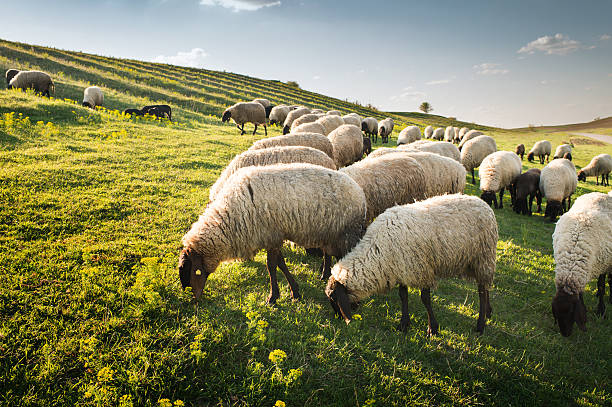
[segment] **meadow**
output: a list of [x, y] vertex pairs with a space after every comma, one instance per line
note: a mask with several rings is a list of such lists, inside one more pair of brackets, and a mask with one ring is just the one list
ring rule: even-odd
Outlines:
[[[427, 337], [427, 315], [416, 290], [408, 290], [412, 324], [405, 335], [395, 330], [401, 314], [397, 290], [365, 300], [351, 325], [334, 318], [317, 273], [319, 260], [287, 245], [282, 251], [301, 288], [302, 301], [290, 301], [287, 282], [280, 277], [281, 295], [276, 307], [265, 306], [268, 285], [264, 251], [251, 260], [224, 264], [210, 276], [202, 298], [197, 302], [181, 288], [176, 267], [183, 235], [207, 205], [209, 189], [230, 159], [264, 134], [240, 136], [237, 128], [220, 122], [222, 109], [238, 100], [267, 97], [274, 103], [296, 103], [384, 118], [386, 113], [285, 85], [230, 73], [167, 66], [0, 41], [0, 72], [9, 68], [46, 70], [57, 80], [55, 98], [45, 99], [26, 92], [0, 90], [0, 400], [1, 405], [38, 406], [91, 405], [240, 406], [537, 405], [611, 405], [610, 372], [612, 368], [611, 322], [594, 315], [596, 283], [589, 283], [584, 297], [589, 313], [586, 333], [576, 329], [570, 338], [560, 336], [549, 307], [555, 291], [552, 240], [553, 225], [539, 213], [527, 218], [511, 211], [508, 193], [504, 209], [495, 210], [500, 232], [495, 282], [491, 294], [492, 316], [482, 337], [474, 334], [479, 301], [475, 284], [460, 280], [443, 280], [433, 293], [433, 307], [441, 327], [440, 336]], [[554, 144], [572, 141], [574, 163], [581, 168], [596, 154], [612, 152], [612, 145], [561, 132], [507, 131], [469, 123], [495, 137], [499, 149], [512, 150], [521, 141], [527, 148], [544, 137]], [[159, 102], [171, 104], [176, 122], [122, 116], [122, 109]], [[405, 125], [464, 125], [442, 116], [393, 112], [397, 124], [390, 144]], [[105, 89], [107, 108], [95, 111], [81, 107], [82, 89], [92, 83]], [[579, 183], [577, 194], [610, 190], [590, 180]], [[479, 195], [477, 187], [468, 182], [466, 193]], [[523, 161], [523, 168], [543, 167]], [[280, 128], [273, 128], [268, 135], [280, 134]]]

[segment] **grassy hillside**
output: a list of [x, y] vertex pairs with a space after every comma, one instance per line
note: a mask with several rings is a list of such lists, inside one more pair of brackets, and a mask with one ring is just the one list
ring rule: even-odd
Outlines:
[[[316, 271], [320, 261], [299, 249], [283, 248], [287, 263], [300, 285], [303, 300], [291, 302], [285, 280], [280, 280], [282, 294], [276, 308], [263, 305], [268, 292], [264, 251], [250, 261], [226, 263], [210, 276], [203, 297], [197, 303], [181, 289], [176, 269], [181, 237], [207, 205], [208, 189], [231, 158], [263, 135], [240, 135], [234, 126], [221, 124], [218, 115], [231, 102], [263, 96], [272, 100], [384, 116], [339, 100], [240, 75], [122, 60], [0, 41], [0, 67], [44, 69], [57, 78], [56, 98], [49, 100], [23, 92], [0, 90], [0, 385], [0, 405], [116, 405], [273, 406], [279, 399], [288, 406], [487, 405], [611, 405], [611, 321], [595, 317], [595, 282], [587, 286], [588, 330], [563, 339], [554, 325], [549, 307], [554, 291], [551, 234], [555, 227], [538, 214], [526, 218], [511, 212], [507, 195], [504, 209], [495, 211], [500, 230], [495, 286], [491, 293], [493, 315], [482, 338], [474, 335], [479, 300], [474, 283], [445, 279], [434, 292], [433, 304], [442, 332], [435, 338], [426, 337], [427, 317], [416, 290], [408, 291], [413, 324], [404, 335], [395, 330], [401, 312], [397, 290], [365, 300], [357, 311], [362, 318], [347, 325], [334, 318]], [[574, 159], [579, 168], [600, 152], [612, 153], [612, 146], [562, 133], [492, 131], [500, 149], [512, 149], [519, 141], [528, 146], [545, 137], [555, 146], [571, 139], [575, 144]], [[151, 102], [171, 103], [177, 123], [126, 117], [114, 111]], [[83, 88], [90, 83], [105, 87], [107, 110], [94, 111], [80, 107]], [[441, 125], [449, 119], [396, 113], [400, 122]], [[580, 183], [578, 193], [610, 190], [590, 182]], [[478, 194], [478, 189], [468, 183], [467, 193]], [[440, 250], [453, 242], [441, 242]]]

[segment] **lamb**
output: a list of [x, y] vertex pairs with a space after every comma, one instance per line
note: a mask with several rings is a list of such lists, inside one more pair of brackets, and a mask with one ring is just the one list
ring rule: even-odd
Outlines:
[[9, 81], [8, 89], [13, 89], [13, 88], [25, 90], [28, 89], [33, 89], [36, 93], [40, 93], [44, 96], [50, 97], [51, 92], [55, 92], [55, 85], [51, 78], [47, 73], [38, 71], [20, 71]]
[[[553, 160], [545, 167], [541, 171], [539, 188], [542, 194], [547, 200], [545, 216], [550, 217], [550, 221], [554, 222], [558, 216], [571, 207], [571, 195], [576, 191], [577, 183], [577, 179], [575, 166], [570, 160], [562, 159]], [[567, 209], [565, 206], [567, 200]]]
[[340, 111], [336, 110], [331, 110], [326, 113], [328, 115], [342, 116], [342, 113]]
[[358, 127], [361, 127], [361, 118], [359, 115], [355, 114], [349, 114], [342, 116], [343, 120], [344, 120], [345, 124], [349, 124], [354, 125]]
[[442, 128], [436, 128], [433, 132], [431, 137], [432, 139], [440, 141], [443, 140], [445, 130]]
[[598, 278], [597, 290], [598, 302], [597, 314], [603, 317], [605, 310], [604, 300], [605, 292], [605, 277], [607, 273], [610, 287], [610, 298], [612, 298], [612, 237], [612, 193], [606, 194], [594, 192], [583, 195], [576, 200], [572, 209], [562, 216], [557, 223], [553, 235], [553, 244], [555, 263], [555, 278], [556, 294], [552, 301], [552, 310], [553, 316], [563, 336], [571, 335], [574, 321], [582, 331], [586, 331], [586, 307], [583, 300], [583, 295], [587, 283], [593, 279]]
[[325, 131], [325, 129], [320, 123], [314, 122], [310, 122], [312, 123], [304, 123], [292, 129], [291, 134], [300, 133], [318, 133], [322, 135], [324, 135]]
[[[537, 201], [537, 213], [541, 212], [542, 197], [539, 186], [541, 171], [536, 168], [532, 168], [521, 174], [516, 179], [514, 187], [514, 195], [515, 195], [513, 207], [515, 213], [532, 216], [532, 204], [535, 197]], [[529, 202], [526, 200], [529, 196]]]
[[283, 134], [288, 134], [290, 131], [291, 126], [294, 120], [295, 120], [301, 116], [310, 113], [310, 109], [304, 107], [300, 107], [293, 110], [289, 111], [283, 123]]
[[426, 180], [424, 169], [414, 159], [406, 155], [398, 154], [392, 154], [362, 161], [341, 169], [339, 171], [351, 177], [361, 187], [365, 194], [367, 206], [366, 222], [368, 223], [387, 209], [396, 205], [411, 203], [425, 198]]
[[289, 106], [285, 105], [278, 105], [273, 107], [269, 115], [269, 121], [270, 125], [279, 125], [283, 124], [290, 110]]
[[273, 305], [279, 297], [276, 268], [280, 268], [288, 281], [293, 299], [299, 299], [299, 288], [286, 266], [280, 250], [284, 240], [288, 240], [305, 247], [322, 249], [326, 256], [343, 257], [357, 242], [363, 233], [366, 210], [365, 192], [350, 177], [342, 173], [315, 165], [296, 163], [242, 168], [229, 178], [217, 196], [182, 239], [183, 247], [179, 261], [179, 275], [183, 288], [191, 286], [196, 300], [201, 296], [208, 276], [215, 271], [220, 263], [227, 260], [252, 258], [259, 249], [267, 249], [267, 264], [270, 280], [270, 293], [266, 302]]
[[345, 124], [340, 126], [331, 132], [328, 137], [333, 147], [333, 155], [334, 162], [337, 168], [345, 167], [361, 159], [364, 151], [362, 131], [357, 126]]
[[[421, 299], [428, 313], [428, 334], [437, 335], [439, 325], [433, 314], [430, 292], [441, 278], [461, 277], [475, 280], [478, 286], [480, 305], [476, 331], [481, 335], [492, 312], [489, 300], [489, 289], [492, 284], [496, 265], [496, 247], [498, 239], [498, 229], [494, 212], [476, 197], [456, 194], [436, 197], [412, 204], [392, 207], [383, 213], [368, 227], [364, 236], [357, 246], [334, 266], [325, 291], [336, 314], [348, 323], [352, 320], [351, 306], [373, 294], [388, 291], [398, 283], [402, 307], [402, 315], [398, 329], [405, 332], [410, 324], [407, 286], [421, 290]], [[442, 243], [444, 250], [437, 250]]]
[[447, 126], [445, 130], [444, 137], [444, 141], [451, 142], [451, 143], [454, 141], [455, 137], [455, 130], [453, 126]]
[[394, 127], [394, 123], [393, 119], [388, 117], [378, 123], [378, 133], [381, 138], [381, 142], [385, 144], [388, 142], [389, 137], [392, 133]]
[[128, 108], [130, 109], [125, 109], [123, 112], [123, 114], [128, 115], [128, 114], [134, 116], [134, 115], [138, 116], [142, 116], [142, 113], [140, 109]]
[[321, 117], [317, 114], [309, 113], [304, 115], [303, 115], [292, 122], [290, 129], [291, 133], [294, 129], [302, 124], [315, 122]]
[[234, 120], [238, 129], [241, 130], [241, 135], [245, 134], [244, 127], [245, 123], [254, 123], [254, 128], [253, 135], [256, 133], [258, 125], [263, 125], [265, 131], [265, 135], [267, 135], [265, 108], [258, 102], [239, 102], [224, 111], [222, 118], [222, 122], [228, 122], [230, 118]]
[[11, 81], [13, 77], [17, 75], [20, 71], [15, 69], [8, 69], [5, 74], [6, 81], [7, 85], [7, 88], [9, 88], [10, 81]]
[[144, 106], [141, 110], [142, 115], [148, 114], [160, 118], [167, 117], [172, 122], [172, 111], [170, 106], [164, 104], [162, 105], [152, 105]]
[[465, 166], [466, 171], [471, 172], [472, 178], [472, 184], [475, 184], [474, 171], [475, 168], [480, 166], [485, 157], [497, 151], [497, 146], [495, 141], [492, 137], [483, 135], [473, 138], [465, 143], [461, 152], [461, 163]]
[[248, 150], [255, 150], [283, 146], [302, 146], [311, 147], [322, 151], [331, 158], [334, 158], [333, 146], [328, 138], [321, 134], [315, 133], [293, 133], [291, 134], [267, 138], [256, 141]]
[[596, 185], [599, 185], [598, 180], [600, 175], [602, 180], [602, 186], [609, 186], [609, 173], [612, 172], [612, 157], [608, 154], [600, 154], [592, 159], [589, 164], [580, 170], [578, 174], [578, 180], [586, 182], [587, 176], [596, 176]]
[[408, 144], [421, 139], [420, 129], [416, 126], [408, 126], [399, 133], [397, 141], [397, 145]]
[[236, 156], [228, 165], [211, 188], [209, 192], [209, 200], [214, 201], [217, 195], [229, 178], [237, 171], [242, 168], [250, 166], [260, 166], [278, 164], [301, 163], [305, 163], [317, 165], [334, 170], [337, 168], [332, 159], [320, 150], [309, 147], [301, 146], [282, 146], [263, 149], [248, 150]]
[[423, 136], [423, 137], [427, 139], [431, 138], [434, 130], [432, 126], [430, 125], [429, 125], [424, 129]]
[[541, 164], [544, 164], [544, 157], [548, 163], [551, 152], [552, 148], [550, 141], [546, 140], [541, 140], [536, 142], [528, 154], [527, 158], [529, 162], [533, 162], [534, 156], [538, 156]]
[[525, 151], [525, 147], [524, 144], [521, 143], [516, 146], [515, 153], [519, 156], [521, 157], [521, 162], [523, 159]]
[[361, 124], [361, 128], [365, 135], [369, 137], [374, 136], [375, 140], [376, 141], [377, 141], [378, 131], [378, 122], [375, 118], [371, 117], [368, 117], [364, 118]]
[[328, 136], [332, 131], [345, 124], [343, 119], [337, 115], [326, 115], [319, 118], [316, 122], [320, 124], [324, 127], [324, 135]]
[[[509, 189], [511, 196], [512, 203], [514, 203], [514, 192], [513, 185], [516, 179], [521, 173], [522, 167], [520, 159], [515, 153], [507, 151], [497, 151], [487, 156], [482, 162], [479, 167], [481, 198], [489, 205], [494, 202], [494, 208], [503, 208], [503, 197], [505, 188]], [[495, 195], [499, 190], [499, 206]]]
[[436, 153], [442, 156], [448, 157], [457, 161], [457, 162], [461, 162], [461, 158], [460, 153], [457, 147], [451, 143], [445, 142], [429, 142], [425, 140], [419, 140], [419, 141], [406, 145], [398, 146], [398, 149], [402, 149], [413, 150]]
[[465, 134], [461, 140], [457, 148], [461, 151], [462, 148], [465, 143], [473, 138], [474, 138], [484, 134], [483, 133], [477, 130], [471, 130], [466, 133]]
[[97, 106], [103, 106], [104, 98], [104, 94], [101, 88], [97, 86], [90, 86], [84, 90], [84, 96], [83, 100], [82, 105], [93, 109]]
[[568, 144], [562, 144], [557, 147], [554, 154], [553, 159], [564, 158], [565, 153], [569, 153], [571, 154], [572, 149], [572, 145]]

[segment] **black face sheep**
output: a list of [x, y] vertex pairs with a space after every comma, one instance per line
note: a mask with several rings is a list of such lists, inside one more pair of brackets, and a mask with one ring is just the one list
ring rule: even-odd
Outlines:
[[397, 141], [397, 145], [408, 144], [421, 139], [421, 135], [420, 130], [417, 126], [409, 126], [403, 129], [402, 129], [398, 136]]
[[568, 144], [562, 144], [557, 147], [554, 154], [553, 159], [562, 158], [564, 158], [565, 153], [571, 153], [572, 149], [572, 145]]
[[290, 131], [292, 123], [301, 116], [305, 115], [310, 113], [310, 109], [303, 107], [299, 107], [299, 108], [292, 110], [289, 111], [283, 123], [283, 134], [288, 134]]
[[269, 115], [269, 121], [270, 125], [282, 125], [284, 122], [290, 110], [289, 106], [285, 105], [277, 105], [272, 108]]
[[452, 126], [447, 126], [445, 130], [444, 137], [444, 141], [451, 142], [451, 143], [454, 142], [455, 136], [455, 128]]
[[568, 159], [570, 161], [572, 161], [572, 157], [571, 153], [567, 152], [565, 154], [564, 152], [563, 158]]
[[366, 210], [366, 203], [363, 191], [349, 176], [333, 170], [309, 164], [276, 164], [278, 165], [242, 168], [230, 177], [214, 201], [207, 206], [204, 212], [182, 239], [184, 247], [179, 260], [179, 275], [183, 287], [191, 286], [195, 297], [200, 298], [208, 276], [215, 271], [220, 263], [227, 260], [251, 258], [261, 249], [267, 249], [267, 264], [270, 280], [270, 294], [266, 302], [273, 304], [280, 297], [275, 269], [279, 267], [287, 279], [294, 299], [299, 298], [298, 286], [285, 264], [280, 249], [284, 241], [288, 240], [305, 247], [322, 249], [326, 255], [343, 256], [356, 244], [363, 232]]
[[459, 134], [460, 128], [456, 127], [454, 127], [455, 134], [452, 142], [455, 144], [458, 144], [461, 140], [461, 138]]
[[541, 171], [539, 188], [541, 192], [542, 196], [546, 197], [547, 201], [545, 216], [549, 217], [551, 222], [554, 222], [558, 216], [571, 207], [571, 195], [576, 191], [577, 183], [577, 178], [574, 164], [570, 160], [562, 159], [553, 160], [546, 166]]
[[[328, 137], [333, 147], [334, 162], [337, 168], [345, 167], [359, 160], [363, 157], [363, 137], [358, 126], [343, 124], [331, 132]], [[329, 117], [339, 118], [339, 116], [330, 116]]]
[[351, 113], [346, 115], [342, 116], [342, 120], [343, 119], [345, 124], [351, 124], [361, 128], [361, 124], [362, 120], [360, 116], [355, 113]]
[[556, 294], [552, 302], [552, 313], [562, 335], [569, 336], [572, 332], [574, 321], [582, 331], [586, 331], [586, 309], [583, 299], [583, 294], [587, 283], [598, 277], [598, 285], [597, 295], [599, 299], [597, 311], [598, 315], [603, 316], [605, 312], [604, 298], [605, 292], [605, 277], [607, 273], [610, 286], [610, 302], [612, 303], [612, 237], [612, 194], [604, 194], [595, 192], [583, 195], [576, 200], [573, 207], [557, 221], [553, 235], [553, 244], [555, 263], [555, 278]]
[[459, 140], [461, 141], [465, 135], [466, 134], [470, 131], [469, 130], [467, 127], [462, 127], [459, 131]]
[[310, 113], [301, 116], [292, 122], [290, 129], [290, 132], [292, 132], [299, 126], [303, 124], [312, 123], [317, 121], [320, 117], [318, 114], [314, 114]]
[[314, 148], [322, 151], [331, 158], [334, 159], [334, 153], [332, 144], [326, 136], [316, 133], [291, 133], [293, 134], [284, 135], [262, 139], [255, 142], [248, 150], [252, 150], [275, 147], [282, 146], [305, 146]]
[[589, 164], [580, 170], [578, 174], [578, 180], [586, 182], [587, 176], [596, 176], [596, 185], [600, 185], [598, 181], [600, 175], [601, 177], [603, 186], [609, 186], [609, 173], [612, 172], [612, 157], [608, 154], [600, 154], [592, 159]]
[[36, 92], [48, 97], [55, 89], [54, 84], [50, 76], [46, 73], [38, 71], [20, 71], [9, 81], [8, 89], [14, 88], [23, 90], [32, 89]]
[[13, 77], [17, 75], [20, 71], [15, 69], [10, 69], [6, 71], [5, 75], [7, 86], [7, 88], [11, 88], [9, 86], [9, 84]]
[[421, 140], [405, 145], [398, 146], [398, 149], [428, 152], [434, 153], [443, 156], [456, 160], [457, 162], [461, 162], [461, 156], [460, 152], [457, 147], [453, 144], [448, 142], [433, 142], [425, 140]]
[[435, 140], [442, 141], [444, 137], [444, 135], [445, 129], [441, 128], [436, 128], [433, 132], [431, 138]]
[[373, 117], [367, 117], [362, 120], [361, 128], [364, 133], [367, 137], [372, 137], [372, 135], [375, 139], [375, 142], [377, 142], [378, 132], [378, 121]]
[[368, 155], [372, 152], [372, 147], [370, 138], [366, 137], [363, 137], [363, 154], [367, 156]]
[[98, 106], [103, 106], [104, 100], [104, 94], [101, 88], [97, 86], [90, 86], [84, 90], [84, 96], [82, 104], [84, 106], [93, 109]]
[[515, 196], [513, 208], [516, 213], [532, 216], [532, 204], [535, 197], [537, 200], [537, 213], [541, 212], [542, 196], [539, 189], [540, 173], [542, 172], [538, 169], [532, 168], [518, 176], [514, 184]]
[[411, 204], [392, 207], [376, 218], [355, 248], [334, 266], [326, 288], [326, 293], [335, 312], [348, 323], [352, 320], [351, 305], [373, 294], [388, 291], [397, 284], [402, 305], [402, 315], [398, 330], [405, 331], [410, 324], [407, 297], [407, 286], [421, 290], [421, 299], [428, 313], [428, 334], [437, 335], [439, 326], [432, 309], [430, 291], [443, 278], [461, 277], [475, 280], [478, 286], [480, 305], [476, 331], [482, 334], [486, 323], [491, 314], [488, 291], [493, 281], [496, 263], [496, 247], [498, 239], [498, 229], [495, 216], [490, 208], [476, 197], [463, 195], [446, 195]]
[[324, 129], [324, 135], [329, 136], [333, 131], [341, 126], [345, 125], [344, 120], [340, 116], [336, 115], [326, 115], [319, 118], [316, 122], [322, 125]]
[[265, 131], [265, 135], [267, 135], [265, 109], [259, 102], [240, 102], [230, 107], [224, 111], [222, 118], [222, 122], [228, 122], [230, 118], [234, 120], [238, 129], [241, 130], [241, 135], [245, 134], [244, 127], [245, 123], [254, 123], [254, 128], [253, 135], [256, 133], [258, 125], [263, 125]]
[[[505, 188], [508, 188], [511, 194], [512, 204], [514, 201], [514, 193], [513, 184], [521, 172], [522, 168], [521, 161], [515, 153], [507, 151], [498, 151], [487, 156], [482, 162], [479, 167], [481, 198], [489, 205], [494, 204], [494, 208], [503, 208], [503, 197]], [[500, 200], [498, 205], [496, 194], [499, 191]]]
[[462, 138], [458, 146], [458, 148], [461, 152], [461, 148], [462, 149], [464, 144], [473, 138], [477, 137], [484, 134], [480, 131], [476, 130], [471, 130], [467, 132], [466, 132], [464, 136]]
[[536, 155], [539, 159], [541, 164], [544, 164], [544, 158], [548, 162], [552, 150], [552, 146], [549, 140], [541, 140], [536, 142], [528, 154], [527, 158], [529, 162], [533, 162]]
[[433, 126], [429, 125], [424, 129], [423, 136], [426, 140], [427, 139], [431, 138], [433, 134], [434, 129]]
[[516, 154], [521, 157], [521, 160], [523, 160], [525, 151], [525, 147], [524, 144], [518, 144], [515, 150]]
[[389, 137], [392, 133], [394, 127], [394, 123], [393, 119], [388, 117], [384, 119], [378, 123], [378, 133], [380, 137], [383, 144], [387, 144]]
[[465, 166], [466, 171], [471, 172], [472, 180], [472, 184], [475, 184], [475, 178], [474, 169], [480, 166], [485, 157], [497, 151], [497, 146], [495, 141], [491, 136], [481, 135], [468, 140], [464, 145], [461, 151], [461, 163]]
[[172, 122], [172, 111], [170, 105], [150, 105], [148, 106], [144, 106], [141, 110], [142, 115], [147, 114], [160, 118], [167, 117]]

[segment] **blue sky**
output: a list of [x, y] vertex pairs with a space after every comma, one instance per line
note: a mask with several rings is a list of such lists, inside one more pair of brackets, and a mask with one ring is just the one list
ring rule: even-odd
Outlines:
[[461, 1], [269, 0], [57, 0], [26, 0], [2, 4], [4, 18], [0, 27], [0, 38], [106, 55], [164, 62], [236, 72], [267, 79], [296, 80], [303, 88], [344, 99], [369, 103], [387, 111], [415, 111], [423, 100], [430, 102], [436, 113], [464, 120], [507, 127], [587, 121], [612, 115], [612, 1], [518, 0]]

